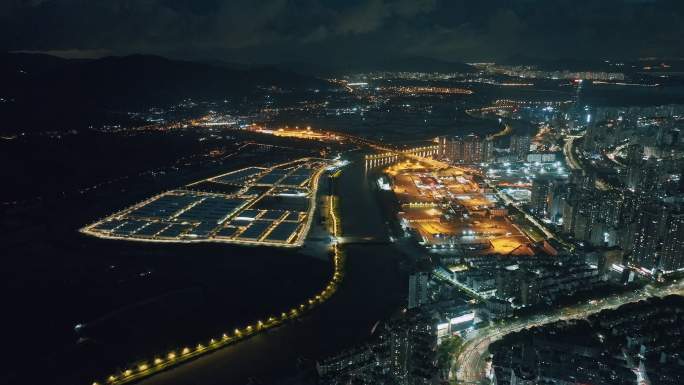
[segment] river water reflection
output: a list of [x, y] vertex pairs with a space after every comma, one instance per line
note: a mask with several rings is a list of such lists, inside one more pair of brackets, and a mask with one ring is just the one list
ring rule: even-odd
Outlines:
[[365, 171], [362, 154], [354, 153], [347, 156], [353, 162], [346, 167], [337, 181], [337, 192], [340, 198], [340, 209], [344, 237], [374, 239], [375, 243], [345, 245], [347, 258], [345, 278], [337, 293], [327, 302], [302, 319], [229, 347], [143, 381], [146, 385], [177, 384], [208, 384], [246, 383], [251, 377], [267, 383], [275, 378], [295, 374], [298, 358], [319, 359], [361, 342], [369, 337], [371, 329], [376, 322], [389, 316], [402, 306], [405, 295], [405, 282], [399, 268], [401, 254], [392, 243], [385, 242], [388, 238], [388, 227], [375, 193], [375, 179]]

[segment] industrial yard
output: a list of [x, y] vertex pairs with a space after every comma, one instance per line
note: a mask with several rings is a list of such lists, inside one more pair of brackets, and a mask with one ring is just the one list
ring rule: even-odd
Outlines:
[[468, 171], [455, 167], [438, 167], [414, 161], [405, 161], [393, 165], [385, 169], [385, 173], [390, 179], [390, 186], [402, 210], [397, 214], [400, 223], [406, 232], [415, 236], [420, 244], [430, 249], [459, 251], [468, 254], [498, 254], [525, 255], [533, 253], [527, 245], [530, 241], [509, 217], [508, 210], [495, 193], [477, 183]]

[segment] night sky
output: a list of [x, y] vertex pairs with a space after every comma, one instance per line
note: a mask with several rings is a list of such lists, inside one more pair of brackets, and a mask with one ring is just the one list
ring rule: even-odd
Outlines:
[[0, 4], [0, 48], [7, 50], [39, 51], [74, 57], [91, 57], [137, 53], [156, 54], [182, 59], [264, 63], [311, 61], [319, 63], [358, 62], [383, 56], [421, 56], [454, 61], [514, 60], [518, 58], [549, 59], [629, 59], [648, 56], [684, 57], [684, 0], [348, 0], [2, 0]]

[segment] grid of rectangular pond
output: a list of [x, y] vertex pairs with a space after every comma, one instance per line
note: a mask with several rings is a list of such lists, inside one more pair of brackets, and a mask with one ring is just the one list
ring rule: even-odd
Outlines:
[[264, 232], [268, 227], [272, 225], [273, 221], [255, 221], [249, 226], [240, 234], [238, 238], [243, 239], [249, 239], [254, 240], [259, 239]]
[[215, 235], [218, 237], [232, 238], [240, 229], [238, 227], [228, 226], [229, 227], [224, 227], [219, 230]]
[[289, 212], [287, 216], [282, 220], [286, 221], [292, 221], [299, 222], [301, 218], [302, 214], [302, 213], [292, 211], [294, 212]]
[[284, 242], [291, 238], [296, 231], [300, 224], [297, 222], [280, 222], [269, 234], [265, 239], [267, 241], [275, 241]]
[[125, 220], [121, 220], [115, 219], [113, 220], [106, 221], [100, 223], [94, 227], [96, 230], [103, 231], [111, 231], [127, 222]]
[[198, 222], [204, 222], [213, 223], [215, 227], [217, 224], [222, 222], [228, 217], [236, 212], [238, 208], [246, 202], [246, 199], [240, 198], [227, 198], [216, 196], [208, 196], [202, 201], [181, 214], [176, 219], [181, 221]]
[[311, 176], [314, 174], [314, 170], [309, 168], [302, 167], [295, 170], [291, 173], [291, 175], [306, 176]]
[[251, 186], [245, 191], [244, 195], [249, 196], [259, 196], [263, 194], [271, 188], [270, 186]]
[[279, 184], [283, 185], [296, 186], [301, 186], [311, 178], [307, 175], [289, 175], [281, 181], [280, 182]]
[[[301, 226], [310, 202], [308, 197], [309, 191], [305, 186], [316, 170], [304, 166], [297, 165], [274, 169], [251, 167], [204, 181], [192, 186], [192, 190], [175, 190], [158, 196], [139, 206], [122, 212], [97, 224], [92, 230], [102, 233], [125, 237], [173, 239], [206, 239], [214, 236], [226, 239], [263, 240], [273, 242], [285, 242], [292, 238]], [[255, 192], [253, 196], [243, 193], [238, 197], [231, 195], [241, 189], [245, 185], [250, 191]], [[243, 209], [256, 199], [256, 195], [262, 197], [248, 209]], [[274, 189], [271, 194], [263, 196], [264, 192]], [[285, 186], [273, 189], [279, 183]]]
[[235, 219], [242, 220], [246, 220], [251, 221], [257, 218], [261, 212], [261, 211], [253, 209], [245, 209], [237, 215], [236, 214]]
[[187, 230], [193, 226], [186, 224], [171, 224], [170, 226], [158, 234], [157, 233], [157, 237], [170, 238], [175, 238], [179, 236]]
[[151, 202], [134, 210], [128, 214], [129, 217], [146, 218], [152, 218], [167, 219], [179, 211], [198, 201], [201, 197], [194, 194], [189, 194], [185, 193], [181, 195], [177, 194], [166, 194]]
[[135, 233], [135, 232], [139, 230], [148, 223], [147, 221], [137, 220], [128, 220], [127, 222], [113, 230], [113, 233], [121, 235], [131, 235]]
[[263, 215], [260, 216], [260, 219], [276, 220], [281, 218], [285, 213], [285, 211], [283, 210], [266, 210]]
[[283, 170], [273, 170], [268, 173], [260, 178], [254, 183], [259, 184], [261, 184], [272, 185], [277, 183], [287, 175], [287, 171]]
[[194, 227], [183, 236], [185, 236], [193, 238], [194, 237], [204, 238], [209, 236], [212, 231], [217, 227], [217, 223], [209, 221], [200, 222], [196, 227]]
[[304, 188], [292, 187], [279, 187], [275, 189], [274, 189], [272, 193], [272, 195], [279, 196], [299, 196], [304, 197], [308, 195], [308, 190]]
[[144, 236], [151, 237], [155, 235], [164, 229], [169, 226], [169, 223], [159, 222], [152, 222], [134, 234], [137, 236]]
[[232, 219], [229, 223], [230, 226], [239, 227], [246, 227], [248, 226], [253, 222], [250, 220], [236, 219]]
[[267, 196], [255, 203], [252, 207], [257, 209], [268, 210], [279, 210], [302, 211], [307, 211], [309, 204], [309, 200], [307, 197], [289, 196]]
[[220, 183], [216, 183], [211, 181], [204, 181], [188, 187], [189, 190], [208, 193], [218, 193], [226, 195], [231, 195], [235, 194], [241, 190], [244, 186], [238, 185]]
[[265, 169], [257, 167], [250, 167], [245, 169], [236, 171], [231, 173], [214, 178], [212, 180], [217, 182], [224, 183], [234, 183], [241, 182], [262, 173]]

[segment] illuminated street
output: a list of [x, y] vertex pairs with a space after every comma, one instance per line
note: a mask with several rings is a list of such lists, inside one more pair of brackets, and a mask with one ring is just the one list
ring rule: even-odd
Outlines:
[[563, 148], [563, 152], [566, 162], [572, 170], [582, 170], [582, 166], [576, 158], [573, 147], [576, 140], [582, 136], [566, 136]]
[[684, 295], [684, 281], [679, 280], [664, 288], [656, 288], [648, 286], [635, 292], [615, 295], [599, 300], [567, 307], [550, 313], [527, 317], [511, 321], [505, 321], [499, 325], [495, 325], [480, 329], [467, 342], [464, 349], [455, 359], [455, 365], [458, 369], [453, 378], [460, 384], [483, 384], [487, 383], [486, 365], [488, 357], [488, 346], [494, 341], [508, 334], [524, 329], [551, 323], [562, 320], [580, 319], [607, 309], [614, 309], [626, 304], [640, 301], [651, 296]]

